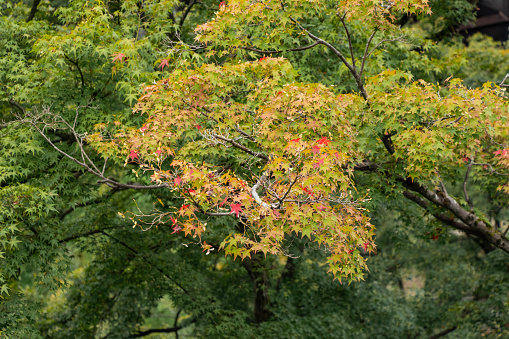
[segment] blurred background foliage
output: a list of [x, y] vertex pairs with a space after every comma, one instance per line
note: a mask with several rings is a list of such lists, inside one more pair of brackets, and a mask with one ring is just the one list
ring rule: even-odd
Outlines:
[[[45, 140], [26, 127], [10, 123], [26, 109], [49, 107], [70, 122], [79, 114], [77, 130], [84, 134], [96, 124], [118, 121], [125, 125], [140, 126], [142, 118], [132, 113], [132, 104], [141, 94], [142, 86], [162, 77], [176, 65], [161, 70], [159, 64], [177, 38], [193, 44], [194, 27], [212, 18], [220, 1], [134, 0], [96, 1], [39, 0], [15, 1], [0, 0], [0, 117], [5, 123], [0, 131], [0, 337], [11, 338], [203, 338], [442, 338], [503, 338], [509, 336], [508, 294], [509, 290], [509, 260], [500, 250], [487, 252], [466, 235], [449, 230], [420, 209], [393, 198], [391, 190], [373, 195], [369, 212], [377, 229], [377, 252], [368, 259], [369, 272], [363, 282], [346, 285], [333, 281], [323, 265], [325, 254], [298, 238], [289, 240], [296, 259], [284, 257], [256, 258], [256, 269], [263, 271], [269, 282], [270, 320], [256, 324], [253, 315], [253, 282], [242, 262], [214, 251], [207, 255], [198, 247], [164, 225], [144, 232], [116, 214], [137, 208], [149, 210], [159, 198], [167, 207], [179, 204], [166, 190], [118, 190], [97, 183], [97, 179], [50, 147]], [[467, 85], [475, 88], [485, 82], [500, 83], [509, 69], [506, 45], [479, 34], [466, 39], [457, 33], [460, 25], [475, 19], [476, 2], [463, 0], [430, 1], [434, 16], [400, 16], [402, 38], [384, 44], [367, 63], [368, 77], [386, 69], [399, 68], [432, 83], [442, 83], [451, 76], [464, 79]], [[329, 61], [327, 53], [308, 51], [284, 54], [299, 72], [302, 81], [335, 85], [339, 92], [352, 92], [354, 85], [344, 66]], [[498, 227], [508, 228], [507, 198], [491, 192], [489, 183], [478, 181], [473, 201]], [[134, 165], [123, 166], [124, 159], [110, 160], [105, 166], [105, 173], [124, 182], [150, 183], [148, 178], [133, 174]], [[49, 131], [53, 142], [72, 155], [79, 151], [71, 136], [60, 130]], [[235, 225], [233, 220], [218, 222], [208, 241], [218, 241]], [[368, 34], [359, 22], [353, 22], [353, 43], [361, 47]], [[198, 63], [207, 61], [203, 54], [188, 52]], [[337, 34], [328, 27], [319, 27], [324, 34]], [[102, 163], [100, 157], [89, 150], [92, 160]], [[119, 64], [111, 61], [120, 54], [125, 56]], [[459, 189], [459, 183], [450, 183], [451, 189]], [[366, 178], [357, 178], [360, 187]]]

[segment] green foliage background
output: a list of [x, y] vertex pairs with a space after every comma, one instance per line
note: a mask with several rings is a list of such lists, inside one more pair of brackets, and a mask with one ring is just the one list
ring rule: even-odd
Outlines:
[[[6, 122], [0, 132], [0, 336], [8, 338], [127, 338], [151, 329], [179, 327], [181, 337], [290, 338], [427, 338], [452, 328], [448, 338], [502, 338], [509, 335], [508, 303], [509, 271], [507, 256], [499, 250], [486, 253], [467, 236], [451, 232], [419, 209], [395, 199], [390, 187], [372, 198], [371, 217], [377, 228], [377, 253], [369, 258], [370, 271], [364, 282], [341, 285], [327, 274], [323, 262], [326, 255], [299, 238], [293, 239], [292, 250], [298, 259], [266, 257], [259, 268], [266, 271], [270, 282], [271, 319], [259, 324], [253, 321], [253, 284], [241, 262], [216, 252], [205, 255], [197, 245], [182, 246], [188, 241], [164, 226], [144, 232], [119, 216], [116, 212], [134, 210], [137, 205], [148, 210], [158, 198], [167, 206], [180, 206], [166, 190], [112, 190], [58, 152], [28, 126], [11, 123], [25, 110], [43, 110], [48, 107], [70, 122], [78, 115], [77, 129], [81, 134], [93, 130], [94, 124], [118, 122], [127, 126], [141, 127], [142, 117], [132, 113], [132, 105], [141, 94], [142, 85], [160, 79], [178, 65], [175, 59], [163, 70], [159, 67], [176, 37], [193, 44], [193, 28], [213, 17], [220, 1], [206, 1], [194, 4], [182, 25], [178, 25], [189, 3], [174, 0], [124, 1], [41, 1], [33, 20], [26, 22], [32, 3], [0, 0], [0, 118]], [[400, 18], [405, 39], [387, 43], [375, 53], [366, 68], [370, 76], [386, 69], [400, 69], [432, 83], [443, 83], [450, 75], [464, 79], [468, 86], [476, 87], [489, 80], [498, 84], [509, 70], [508, 52], [502, 45], [480, 35], [473, 36], [466, 47], [453, 29], [473, 17], [472, 4], [464, 0], [430, 1], [434, 16]], [[331, 62], [326, 52], [284, 53], [299, 73], [301, 81], [335, 85], [339, 92], [351, 92], [355, 85], [344, 67]], [[486, 194], [485, 183], [480, 183], [473, 203], [498, 223], [509, 221], [504, 199]], [[132, 163], [124, 167], [124, 159], [110, 159], [105, 168], [105, 174], [125, 182], [149, 183], [148, 177], [134, 175]], [[80, 151], [66, 130], [48, 130], [51, 140], [71, 155]], [[219, 225], [224, 230], [208, 237], [218, 242], [234, 225], [234, 219]], [[352, 27], [354, 44], [366, 38], [361, 22]], [[186, 52], [180, 56], [206, 63], [205, 54]], [[337, 32], [316, 22], [316, 27], [327, 37]], [[151, 333], [150, 338], [175, 337], [175, 333]], [[90, 149], [91, 159], [101, 164], [103, 160]], [[124, 55], [121, 62], [111, 62], [119, 53]]]

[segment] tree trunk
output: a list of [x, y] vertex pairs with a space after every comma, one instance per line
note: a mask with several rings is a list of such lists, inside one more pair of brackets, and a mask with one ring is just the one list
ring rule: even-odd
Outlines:
[[247, 258], [243, 260], [243, 265], [247, 271], [253, 284], [253, 288], [255, 296], [254, 307], [255, 322], [260, 323], [268, 320], [271, 315], [269, 308], [270, 301], [269, 298], [269, 279], [267, 273], [267, 269], [265, 265], [263, 256], [260, 254], [255, 254], [252, 259]]

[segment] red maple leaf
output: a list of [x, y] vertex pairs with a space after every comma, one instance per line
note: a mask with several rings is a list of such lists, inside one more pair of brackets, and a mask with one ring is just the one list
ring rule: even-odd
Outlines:
[[155, 153], [158, 155], [156, 156], [160, 156], [160, 155], [162, 152], [159, 148]]
[[174, 186], [177, 186], [181, 184], [182, 180], [178, 175], [174, 180]]
[[239, 217], [239, 213], [242, 211], [241, 204], [232, 204], [231, 206], [230, 204], [231, 210], [230, 214], [231, 213], [235, 213], [237, 217]]
[[171, 234], [177, 233], [181, 230], [183, 229], [178, 225], [175, 225], [173, 228], [173, 232]]
[[300, 138], [295, 138], [297, 139], [292, 139], [289, 141], [294, 142], [298, 142], [302, 139]]
[[125, 54], [121, 53], [116, 53], [118, 54], [113, 54], [114, 58], [113, 58], [112, 62], [114, 62], [118, 61], [123, 62], [123, 59], [126, 57]]
[[464, 162], [468, 162], [471, 160], [467, 157], [463, 157], [462, 159]]
[[179, 210], [180, 211], [182, 211], [188, 208], [190, 205], [187, 205], [183, 204]]
[[197, 192], [193, 189], [190, 189], [189, 188], [188, 193], [194, 193]]
[[320, 151], [320, 147], [316, 145], [315, 144], [312, 148], [312, 152], [315, 154], [319, 153]]
[[282, 217], [281, 216], [279, 212], [277, 210], [273, 209], [272, 212], [273, 210], [274, 215], [278, 218]]
[[177, 219], [174, 219], [174, 218], [170, 216], [171, 222], [172, 220], [173, 225], [176, 225], [177, 223]]
[[322, 211], [327, 209], [327, 206], [321, 205], [320, 204], [317, 208], [317, 210]]
[[364, 251], [367, 251], [367, 246], [368, 248], [369, 242], [368, 244], [367, 242], [363, 244], [363, 247]]
[[355, 250], [351, 249], [347, 251], [349, 254], [353, 252]]
[[260, 57], [259, 62], [261, 62], [267, 59], [267, 57], [265, 56], [261, 58]]
[[203, 127], [199, 125], [198, 125], [194, 126], [199, 130]]
[[140, 129], [141, 132], [145, 132], [148, 128], [146, 125], [143, 125]]
[[129, 158], [133, 160], [135, 159], [139, 159], [138, 154], [135, 150], [131, 150], [129, 156]]
[[228, 197], [227, 197], [218, 205], [221, 207], [222, 207], [227, 200]]
[[323, 137], [317, 141], [318, 143], [323, 145], [324, 143], [327, 147], [327, 145], [332, 142], [325, 137]]
[[169, 67], [168, 60], [166, 59], [162, 59], [162, 60], [159, 66], [160, 67], [162, 71], [164, 71], [164, 67], [167, 66]]
[[275, 95], [278, 96], [284, 92], [280, 91]]
[[305, 192], [311, 197], [315, 196], [314, 195], [313, 191], [308, 189], [309, 188], [303, 187], [301, 185], [301, 187], [304, 191]]
[[432, 241], [433, 239], [434, 241], [439, 239], [439, 236], [437, 235], [435, 235], [431, 237]]
[[221, 1], [223, 2], [220, 2], [219, 7], [220, 9], [222, 6], [226, 6], [226, 2], [225, 1]]
[[322, 158], [318, 160], [319, 161], [313, 164], [313, 168], [317, 168], [322, 167], [320, 166], [324, 164], [324, 159]]

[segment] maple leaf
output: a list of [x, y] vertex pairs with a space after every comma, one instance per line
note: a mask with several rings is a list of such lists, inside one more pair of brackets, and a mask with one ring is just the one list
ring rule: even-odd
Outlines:
[[181, 184], [182, 180], [178, 175], [174, 180], [174, 186], [177, 186]]
[[432, 241], [433, 239], [434, 241], [439, 239], [439, 236], [437, 235], [435, 235], [431, 237]]
[[298, 142], [302, 139], [300, 138], [295, 138], [297, 139], [292, 139], [289, 141], [294, 142]]
[[226, 6], [226, 2], [224, 1], [223, 1], [219, 3], [219, 8], [224, 7], [222, 6]]
[[158, 155], [156, 156], [160, 156], [160, 155], [162, 152], [159, 148], [155, 153]]
[[317, 168], [322, 167], [320, 166], [324, 164], [324, 159], [322, 158], [318, 160], [319, 161], [313, 164], [313, 168]]
[[194, 126], [199, 130], [203, 127], [199, 125], [198, 125]]
[[308, 189], [309, 188], [303, 187], [301, 185], [301, 187], [305, 193], [306, 192], [310, 197], [313, 197], [314, 195], [313, 191]]
[[168, 60], [166, 59], [162, 59], [162, 60], [159, 66], [160, 67], [162, 71], [164, 71], [164, 67], [167, 66], [169, 67]]
[[195, 190], [194, 189], [190, 189], [189, 188], [188, 193], [195, 193]]
[[368, 244], [367, 242], [363, 244], [363, 247], [364, 251], [367, 251], [367, 246], [368, 248], [369, 242]]
[[277, 210], [273, 209], [272, 212], [273, 210], [274, 215], [278, 218], [282, 217], [281, 216], [279, 212]]
[[464, 162], [468, 162], [471, 160], [467, 157], [463, 157], [462, 159]]
[[239, 213], [242, 211], [241, 204], [234, 204], [230, 205], [231, 209], [230, 213], [235, 213], [237, 217], [239, 217]]
[[260, 57], [259, 62], [261, 62], [267, 59], [267, 57], [265, 56], [261, 58]]
[[123, 59], [126, 57], [125, 54], [121, 53], [118, 53], [113, 55], [114, 57], [112, 61], [113, 63], [117, 61], [123, 62]]
[[219, 207], [222, 207], [227, 200], [228, 198], [227, 196], [219, 205]]
[[177, 233], [181, 230], [183, 229], [178, 225], [175, 225], [173, 228], [173, 232], [171, 234]]
[[312, 152], [315, 154], [319, 153], [320, 151], [320, 147], [316, 145], [315, 144], [312, 148]]
[[148, 128], [146, 125], [143, 125], [140, 129], [141, 132], [145, 132]]
[[187, 205], [183, 204], [179, 210], [180, 211], [182, 211], [188, 208], [190, 205]]
[[138, 154], [135, 150], [131, 150], [129, 156], [129, 158], [133, 160], [135, 159], [139, 159]]
[[322, 145], [325, 144], [326, 146], [330, 143], [332, 142], [325, 137], [323, 137], [317, 141], [318, 143]]
[[174, 218], [170, 216], [170, 220], [172, 221], [173, 225], [176, 225], [177, 223], [177, 219]]
[[284, 92], [280, 91], [278, 92], [277, 92], [276, 96], [278, 96]]
[[353, 252], [354, 250], [355, 249], [351, 249], [347, 251], [349, 254]]
[[317, 207], [317, 210], [322, 211], [327, 209], [327, 206], [323, 205], [321, 205]]

